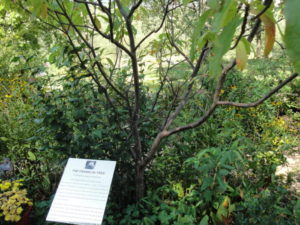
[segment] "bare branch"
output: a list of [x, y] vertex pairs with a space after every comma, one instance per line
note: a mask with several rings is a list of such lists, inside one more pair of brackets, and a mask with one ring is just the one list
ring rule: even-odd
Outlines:
[[125, 20], [128, 20], [128, 16], [127, 13], [123, 7], [120, 1], [121, 0], [115, 0], [120, 11], [122, 16], [123, 16]]
[[146, 41], [151, 35], [160, 31], [164, 24], [167, 17], [168, 11], [169, 13], [169, 8], [168, 8], [171, 3], [174, 0], [170, 0], [167, 4], [166, 6], [162, 20], [158, 28], [154, 30], [153, 30], [147, 34], [143, 39], [142, 37], [142, 40], [137, 44], [136, 49], [138, 49], [144, 41]]
[[[228, 66], [223, 69], [221, 76], [220, 76], [214, 93], [211, 105], [208, 110], [206, 110], [201, 118], [194, 122], [173, 129], [169, 131], [167, 130], [168, 128], [186, 103], [188, 99], [184, 98], [175, 111], [170, 117], [162, 131], [158, 133], [154, 140], [149, 152], [142, 162], [142, 166], [145, 167], [151, 162], [154, 157], [157, 150], [162, 140], [167, 137], [177, 133], [183, 131], [195, 128], [199, 126], [205, 122], [214, 112], [217, 107], [218, 107], [220, 92], [224, 84], [228, 72], [234, 68], [236, 64], [236, 59], [234, 59]], [[202, 51], [191, 77], [192, 78], [197, 75], [201, 65], [206, 55], [207, 47], [205, 46]], [[261, 22], [258, 18], [248, 38], [249, 43], [252, 41], [260, 26]], [[192, 82], [188, 87], [187, 91], [186, 96], [191, 88]]]
[[257, 19], [247, 39], [249, 42], [253, 42], [252, 41], [257, 33], [257, 31], [258, 31], [261, 24], [261, 20], [259, 19]]
[[[173, 113], [169, 115], [162, 129], [155, 138], [150, 150], [147, 155], [144, 159], [142, 163], [143, 168], [144, 167], [153, 159], [162, 139], [181, 131], [181, 130], [190, 129], [188, 126], [187, 128], [181, 127], [171, 131], [167, 131], [167, 130], [179, 114], [188, 101], [194, 84], [193, 78], [197, 75], [199, 71], [205, 57], [208, 49], [207, 47], [207, 43], [206, 43], [198, 59], [195, 67], [191, 75], [191, 82], [188, 86], [188, 88], [181, 101]], [[215, 102], [213, 105], [200, 120], [199, 125], [194, 126], [198, 126], [208, 119], [210, 115], [214, 112], [218, 98], [217, 98], [220, 91], [225, 78], [225, 76], [230, 69], [236, 64], [234, 60], [227, 68], [223, 70], [223, 73], [220, 79], [220, 81], [216, 90], [214, 101]], [[178, 131], [175, 130], [178, 129]], [[203, 120], [202, 122], [200, 121]]]
[[[120, 0], [116, 0], [117, 5], [125, 21], [126, 27], [128, 34], [131, 56], [130, 54], [131, 59], [132, 75], [134, 83], [134, 87], [135, 105], [131, 120], [131, 124], [134, 140], [135, 138], [135, 152], [137, 156], [138, 161], [142, 160], [142, 147], [139, 128], [138, 125], [139, 124], [140, 110], [141, 105], [140, 100], [140, 85], [139, 70], [137, 57], [136, 53], [136, 49], [135, 40], [132, 24], [131, 18], [128, 17], [127, 13], [120, 2]], [[140, 162], [138, 162], [139, 166]]]
[[273, 2], [273, 0], [266, 0], [264, 4], [265, 4], [265, 5], [264, 9], [260, 12], [254, 17], [253, 16], [252, 20], [260, 19], [258, 18], [265, 13], [271, 6]]
[[178, 53], [182, 56], [183, 56], [185, 60], [191, 67], [193, 69], [195, 68], [192, 62], [189, 58], [176, 44], [173, 39], [174, 38], [169, 37], [169, 34], [167, 34], [167, 36], [171, 45], [172, 46], [173, 46]]
[[293, 74], [285, 80], [278, 85], [278, 86], [273, 89], [268, 93], [264, 96], [258, 100], [254, 102], [250, 103], [241, 103], [235, 102], [223, 101], [219, 101], [218, 100], [217, 105], [228, 105], [245, 108], [254, 107], [261, 104], [273, 95], [288, 83], [290, 82], [298, 76], [300, 74], [294, 73], [296, 74]]
[[74, 0], [74, 2], [78, 3], [82, 3], [96, 6], [100, 6], [98, 3], [89, 1], [78, 0]]
[[136, 10], [137, 10], [140, 5], [142, 4], [143, 0], [139, 0], [132, 8], [130, 11], [129, 16], [128, 14], [128, 18], [131, 18]]
[[183, 126], [175, 128], [172, 130], [167, 132], [165, 135], [168, 136], [172, 135], [179, 132], [197, 127], [204, 123], [213, 113], [217, 107], [218, 105], [220, 93], [224, 83], [226, 76], [231, 69], [236, 65], [236, 61], [232, 61], [227, 67], [223, 69], [222, 73], [218, 81], [218, 83], [214, 93], [212, 103], [210, 107], [199, 120]]
[[234, 45], [231, 49], [232, 51], [232, 49], [236, 48], [236, 47], [241, 39], [245, 33], [246, 31], [246, 27], [248, 19], [248, 18], [250, 7], [247, 3], [245, 7], [245, 12], [243, 20], [243, 24], [242, 25], [240, 34], [237, 39]]
[[[59, 0], [56, 0], [56, 1], [61, 9], [65, 17], [74, 29], [81, 39], [91, 51], [95, 60], [97, 57], [95, 51], [91, 45], [84, 37], [77, 27], [73, 24], [73, 22], [67, 13], [65, 7], [64, 9], [64, 5], [59, 2]], [[94, 62], [96, 63], [97, 67], [101, 73], [103, 77], [111, 88], [121, 97], [125, 100], [128, 100], [124, 94], [119, 90], [117, 89], [113, 83], [109, 80], [108, 76], [105, 71], [102, 65], [99, 61]]]
[[[155, 98], [153, 102], [152, 109], [151, 107], [151, 112], [153, 112], [157, 103], [161, 92], [164, 86], [167, 79], [167, 76], [169, 72], [171, 69], [172, 68], [177, 65], [178, 64], [176, 64], [171, 67], [171, 64], [172, 54], [170, 54], [170, 57], [168, 61], [168, 65], [165, 73], [163, 76], [163, 78], [160, 82], [160, 86], [157, 92], [156, 93]], [[161, 69], [163, 67], [160, 65]], [[159, 63], [161, 64], [163, 63]]]
[[123, 45], [119, 42], [114, 39], [113, 36], [108, 35], [101, 31], [96, 24], [95, 20], [89, 8], [88, 4], [85, 4], [90, 20], [92, 23], [96, 31], [104, 38], [109, 40], [113, 43], [118, 47], [123, 50], [130, 56], [131, 54], [131, 52]]

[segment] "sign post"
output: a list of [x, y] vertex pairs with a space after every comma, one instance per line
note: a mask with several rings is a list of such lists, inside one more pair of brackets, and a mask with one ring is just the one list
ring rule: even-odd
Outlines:
[[109, 193], [116, 162], [112, 161], [81, 159], [70, 158], [68, 161], [54, 198], [47, 217], [47, 221], [67, 223], [72, 224], [101, 225]]

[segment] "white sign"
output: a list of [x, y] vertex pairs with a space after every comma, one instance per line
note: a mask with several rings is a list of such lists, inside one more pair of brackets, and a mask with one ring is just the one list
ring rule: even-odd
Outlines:
[[115, 161], [92, 160], [88, 159], [81, 159], [69, 158], [68, 162], [65, 169], [56, 193], [46, 220], [49, 221], [76, 224], [90, 224], [101, 225], [104, 213], [116, 163]]

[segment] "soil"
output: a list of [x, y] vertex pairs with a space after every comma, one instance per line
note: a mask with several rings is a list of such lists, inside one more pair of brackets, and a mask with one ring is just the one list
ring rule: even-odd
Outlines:
[[278, 167], [277, 170], [276, 174], [278, 175], [282, 175], [285, 177], [287, 177], [289, 173], [293, 175], [294, 182], [292, 186], [294, 188], [295, 188], [298, 193], [300, 193], [300, 146], [299, 146], [294, 149], [295, 151], [294, 153], [285, 156], [287, 160], [287, 161], [286, 165]]

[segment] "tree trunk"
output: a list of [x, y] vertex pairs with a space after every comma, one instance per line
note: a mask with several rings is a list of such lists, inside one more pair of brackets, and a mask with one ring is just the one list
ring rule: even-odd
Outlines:
[[136, 201], [137, 201], [144, 197], [145, 192], [145, 188], [144, 171], [145, 169], [138, 164], [140, 163], [137, 163], [136, 168], [136, 175], [135, 182], [136, 190], [135, 192], [136, 196]]

